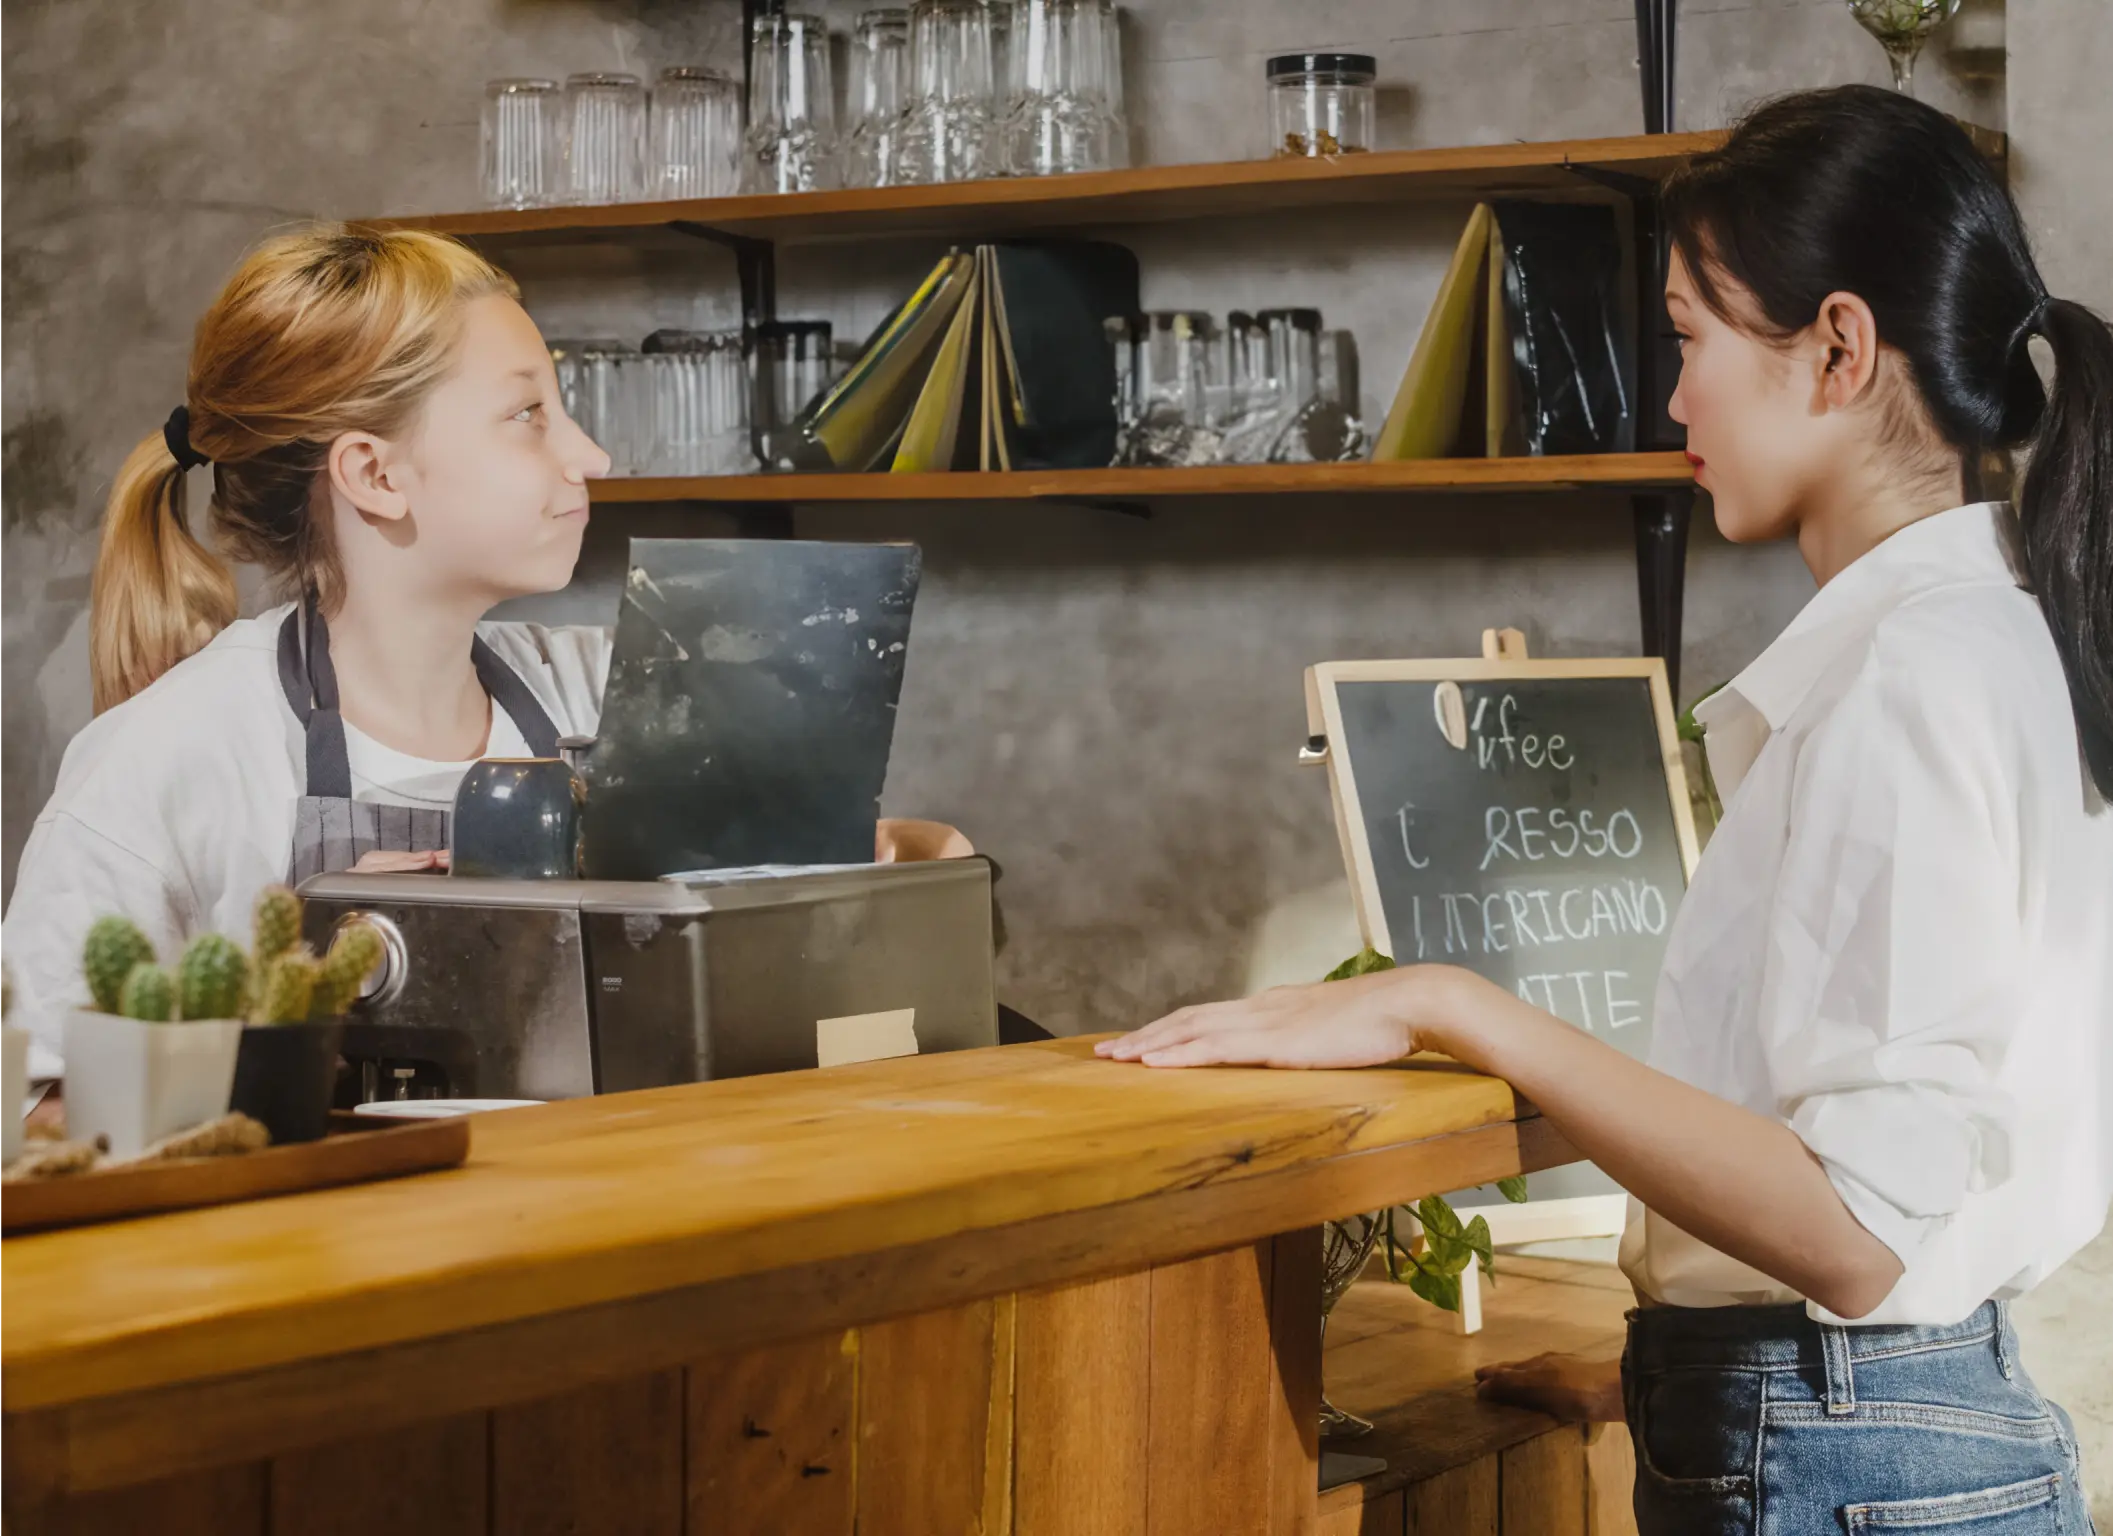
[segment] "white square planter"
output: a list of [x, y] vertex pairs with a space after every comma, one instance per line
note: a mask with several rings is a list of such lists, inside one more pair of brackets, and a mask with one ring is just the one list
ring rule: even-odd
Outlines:
[[26, 1031], [9, 1026], [0, 1026], [0, 1087], [0, 1129], [4, 1129], [4, 1146], [0, 1146], [0, 1161], [11, 1162], [22, 1150], [24, 1105], [27, 1095], [27, 1061], [30, 1036]]
[[227, 1110], [242, 1027], [240, 1020], [146, 1022], [78, 1008], [70, 1013], [66, 1023], [64, 1094], [68, 1137], [79, 1140], [107, 1136], [112, 1159], [132, 1158], [156, 1140], [222, 1115]]

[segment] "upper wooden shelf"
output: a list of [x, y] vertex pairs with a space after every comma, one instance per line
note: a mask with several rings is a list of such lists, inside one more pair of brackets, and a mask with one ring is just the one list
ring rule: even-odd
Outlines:
[[723, 233], [781, 242], [815, 242], [888, 236], [1005, 233], [1392, 202], [1407, 198], [1544, 192], [1586, 186], [1573, 168], [1589, 167], [1656, 181], [1691, 156], [1723, 142], [1723, 133], [1714, 131], [1370, 153], [1330, 160], [1289, 158], [1162, 166], [1048, 177], [1006, 178], [936, 185], [620, 204], [434, 214], [371, 220], [383, 226], [424, 228], [470, 238], [542, 237], [560, 240], [617, 236], [690, 223]]
[[1303, 464], [1270, 464], [1137, 469], [1123, 468], [1005, 472], [756, 474], [694, 477], [621, 477], [593, 481], [591, 494], [597, 503], [687, 501], [758, 504], [994, 500], [1124, 501], [1212, 496], [1446, 491], [1528, 491], [1685, 485], [1693, 479], [1690, 466], [1680, 451], [1624, 454]]

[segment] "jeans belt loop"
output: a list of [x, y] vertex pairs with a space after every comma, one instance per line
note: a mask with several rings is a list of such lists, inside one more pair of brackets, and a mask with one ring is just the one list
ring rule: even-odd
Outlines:
[[2014, 1380], [2016, 1367], [2011, 1330], [2011, 1317], [2007, 1302], [1998, 1300], [1991, 1303], [1995, 1310], [1995, 1321], [1993, 1337], [1996, 1360], [2001, 1373], [2006, 1380]]
[[1848, 1330], [1837, 1325], [1821, 1324], [1821, 1333], [1826, 1382], [1826, 1413], [1831, 1417], [1852, 1414], [1855, 1410], [1855, 1396]]

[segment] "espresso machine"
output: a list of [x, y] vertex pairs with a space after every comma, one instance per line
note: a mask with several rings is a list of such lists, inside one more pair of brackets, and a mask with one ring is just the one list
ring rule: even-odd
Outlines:
[[[345, 1028], [340, 1103], [407, 1098], [553, 1099], [997, 1043], [991, 863], [981, 857], [906, 864], [872, 863], [878, 803], [887, 768], [920, 564], [915, 546], [634, 539], [596, 739], [571, 745], [585, 803], [576, 879], [330, 874], [303, 883], [309, 941], [321, 950], [338, 923], [364, 917], [381, 933], [385, 956]], [[493, 814], [467, 821], [457, 803], [455, 867], [495, 868], [459, 844]]]
[[337, 924], [357, 914], [383, 936], [384, 960], [346, 1027], [341, 1101], [417, 1098], [551, 1099], [810, 1067], [866, 1037], [882, 1055], [912, 1040], [919, 1054], [997, 1044], [989, 863], [974, 858], [791, 873], [765, 871], [642, 882], [461, 880], [425, 875], [322, 875], [303, 884], [308, 937], [320, 950]]

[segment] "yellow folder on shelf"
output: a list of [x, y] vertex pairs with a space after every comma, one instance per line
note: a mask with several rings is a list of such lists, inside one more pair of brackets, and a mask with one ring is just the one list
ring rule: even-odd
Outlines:
[[807, 414], [804, 433], [826, 456], [828, 466], [844, 470], [870, 470], [886, 466], [891, 447], [903, 436], [934, 361], [966, 296], [976, 265], [973, 256], [951, 251], [934, 268], [907, 302], [880, 328], [846, 374]]
[[950, 470], [955, 467], [967, 382], [977, 348], [977, 330], [984, 316], [988, 285], [985, 260], [980, 248], [971, 262], [967, 281], [907, 422], [890, 468], [895, 473]]
[[[1503, 297], [1504, 247], [1492, 207], [1479, 203], [1473, 210], [1428, 315], [1395, 398], [1375, 442], [1374, 459], [1385, 460], [1506, 455], [1523, 449], [1515, 417], [1510, 339]], [[1480, 410], [1470, 415], [1469, 401], [1479, 402]]]

